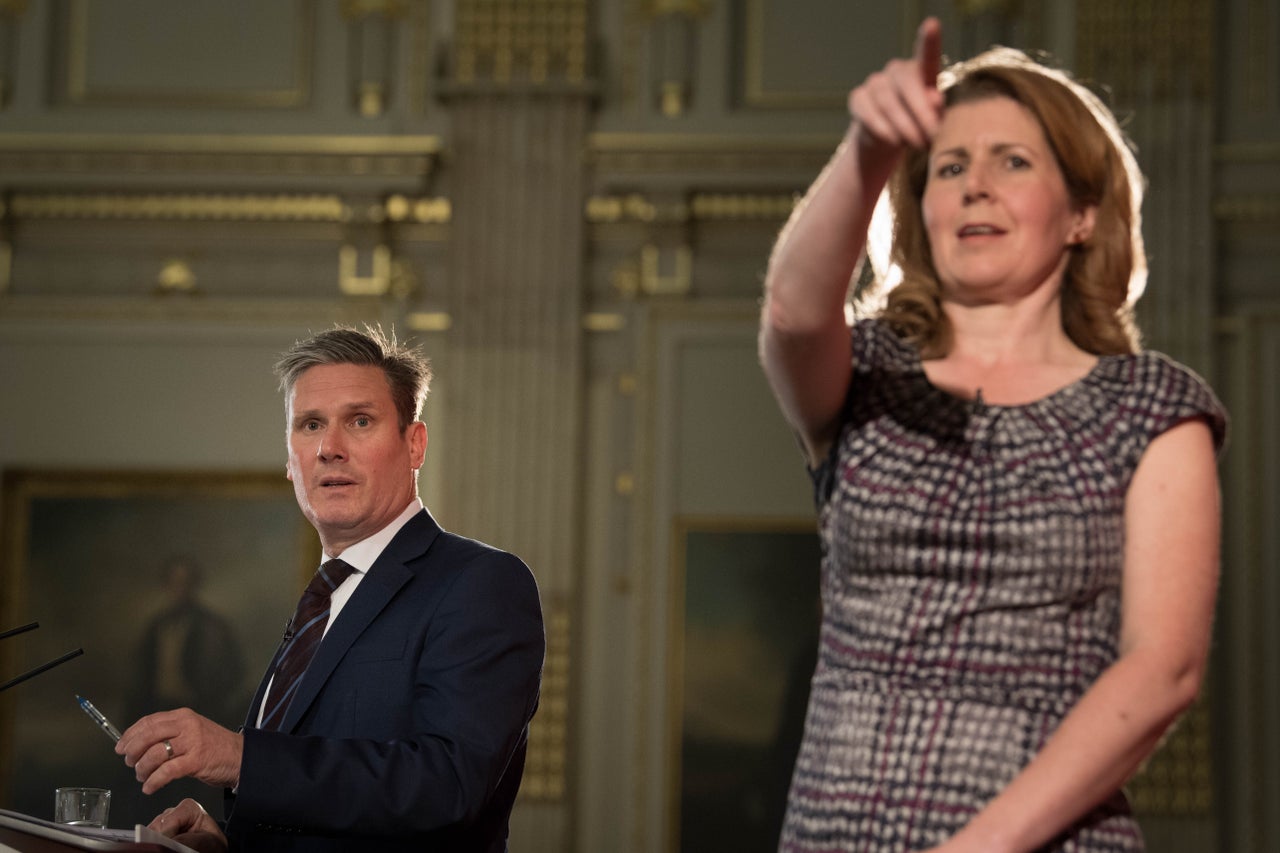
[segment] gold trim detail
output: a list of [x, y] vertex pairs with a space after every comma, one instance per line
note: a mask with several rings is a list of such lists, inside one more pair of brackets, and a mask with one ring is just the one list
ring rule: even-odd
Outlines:
[[309, 135], [135, 134], [82, 134], [14, 133], [0, 135], [0, 152], [50, 152], [86, 155], [97, 152], [139, 154], [327, 155], [388, 157], [410, 155], [425, 156], [437, 154], [443, 149], [441, 137], [431, 135]]
[[387, 200], [385, 205], [386, 219], [395, 222], [411, 221], [424, 224], [448, 224], [451, 220], [452, 212], [450, 199], [440, 197], [412, 199], [401, 195], [391, 195]]
[[17, 194], [12, 197], [12, 215], [21, 219], [191, 220], [274, 221], [307, 221], [340, 222], [348, 217], [347, 207], [338, 196], [195, 195], [57, 194]]
[[516, 83], [540, 85], [555, 80], [578, 84], [587, 80], [589, 33], [588, 29], [589, 7], [587, 0], [456, 0], [454, 33], [452, 83], [466, 85], [483, 81], [505, 85]]
[[585, 215], [588, 222], [598, 224], [706, 221], [783, 221], [790, 215], [798, 197], [791, 193], [765, 194], [735, 193], [697, 193], [689, 201], [660, 205], [640, 194], [630, 194], [618, 196], [592, 196], [586, 202]]
[[583, 315], [582, 324], [584, 330], [591, 332], [617, 332], [626, 328], [626, 318], [622, 314], [610, 312], [593, 312]]
[[329, 136], [252, 136], [174, 135], [134, 136], [103, 134], [71, 135], [41, 134], [0, 134], [0, 172], [11, 187], [17, 178], [30, 180], [37, 175], [135, 175], [148, 179], [164, 176], [281, 176], [295, 181], [352, 178], [367, 181], [422, 180], [431, 175], [441, 144], [439, 137]]
[[519, 794], [520, 800], [551, 803], [563, 801], [566, 791], [566, 780], [570, 673], [571, 667], [571, 620], [568, 607], [562, 599], [554, 598], [547, 605], [546, 632], [546, 654], [543, 672], [539, 711], [530, 727], [525, 769]]
[[[349, 222], [355, 214], [341, 196], [328, 194], [300, 195], [130, 194], [55, 193], [50, 194], [23, 193], [12, 196], [9, 212], [18, 219], [69, 219], [126, 220]], [[373, 204], [366, 213], [369, 220], [375, 222], [387, 221], [434, 225], [443, 225], [451, 222], [452, 206], [448, 198], [414, 198], [394, 194], [380, 204]]]
[[452, 327], [452, 316], [446, 312], [424, 312], [411, 312], [406, 317], [406, 323], [411, 330], [421, 332], [446, 332]]
[[[664, 249], [651, 245], [646, 245], [641, 249], [640, 268], [640, 285], [642, 292], [650, 296], [687, 296], [691, 289], [693, 253], [691, 247], [681, 245], [673, 249]], [[665, 266], [670, 272], [663, 272]]]
[[694, 220], [785, 220], [791, 213], [798, 199], [793, 193], [767, 195], [757, 194], [697, 194], [692, 199], [691, 208]]
[[193, 294], [197, 292], [196, 277], [188, 261], [182, 258], [174, 258], [166, 261], [162, 267], [157, 277], [157, 292], [162, 295], [173, 294]]
[[370, 254], [371, 274], [364, 277], [358, 274], [358, 249], [348, 244], [339, 248], [339, 288], [344, 296], [383, 296], [390, 292], [392, 277], [392, 254], [390, 248], [384, 244], [375, 245]]

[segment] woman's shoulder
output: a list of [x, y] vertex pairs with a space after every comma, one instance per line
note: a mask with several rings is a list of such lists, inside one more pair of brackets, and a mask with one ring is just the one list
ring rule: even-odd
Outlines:
[[919, 354], [915, 347], [898, 335], [887, 322], [877, 316], [856, 320], [851, 328], [855, 369], [865, 372], [878, 369], [897, 373], [918, 368], [920, 364]]
[[1228, 425], [1227, 411], [1207, 381], [1196, 371], [1165, 354], [1154, 350], [1144, 350], [1134, 354], [1104, 357], [1100, 365], [1098, 385], [1111, 397], [1121, 413], [1136, 418], [1147, 425], [1153, 432], [1160, 432], [1181, 421], [1193, 418], [1203, 418], [1211, 428], [1216, 446], [1220, 449], [1225, 443]]

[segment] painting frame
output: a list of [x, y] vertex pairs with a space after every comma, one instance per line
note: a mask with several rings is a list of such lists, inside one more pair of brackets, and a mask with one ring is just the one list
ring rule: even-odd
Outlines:
[[[139, 714], [166, 709], [158, 696], [175, 696], [174, 679], [139, 672], [144, 668], [175, 674], [198, 665], [193, 648], [207, 659], [201, 673], [228, 673], [216, 714], [208, 694], [183, 703], [233, 729], [239, 723], [301, 589], [319, 561], [319, 542], [297, 506], [291, 484], [277, 471], [108, 471], [16, 469], [5, 471], [0, 486], [0, 631], [36, 621], [41, 628], [0, 642], [0, 680], [6, 680], [81, 646], [85, 654], [0, 694], [0, 806], [41, 817], [51, 810], [53, 786], [94, 785], [113, 789], [112, 825], [142, 823], [178, 797], [194, 793], [176, 784], [164, 796], [144, 797], [109, 744], [77, 706], [73, 696], [85, 695], [122, 730]], [[183, 577], [183, 608], [177, 607], [172, 577]], [[202, 803], [222, 799], [203, 790]], [[179, 622], [161, 617], [182, 610]], [[155, 681], [142, 690], [140, 677]], [[198, 626], [203, 642], [191, 640]]]
[[[673, 524], [668, 620], [667, 701], [667, 849], [670, 853], [707, 848], [742, 849], [726, 832], [755, 833], [761, 849], [776, 849], [777, 837], [767, 838], [780, 825], [816, 658], [820, 613], [820, 542], [813, 517], [678, 517]], [[746, 815], [727, 812], [724, 804], [741, 799], [748, 807]], [[751, 651], [749, 670], [733, 672]], [[737, 711], [738, 723], [722, 724], [728, 718]], [[731, 664], [723, 672], [716, 660]]]

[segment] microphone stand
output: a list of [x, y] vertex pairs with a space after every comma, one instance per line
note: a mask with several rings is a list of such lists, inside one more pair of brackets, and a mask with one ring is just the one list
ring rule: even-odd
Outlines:
[[[44, 672], [83, 654], [83, 648], [78, 648], [5, 682], [0, 685], [0, 693]], [[38, 622], [33, 622], [19, 627], [0, 632], [0, 640], [40, 627]]]

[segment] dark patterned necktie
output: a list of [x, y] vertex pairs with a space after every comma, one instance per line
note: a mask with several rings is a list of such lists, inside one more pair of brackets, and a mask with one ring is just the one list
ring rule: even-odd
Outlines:
[[355, 569], [338, 558], [326, 562], [320, 567], [303, 593], [286, 633], [286, 642], [265, 701], [261, 729], [278, 730], [321, 640], [329, 618], [331, 594]]

